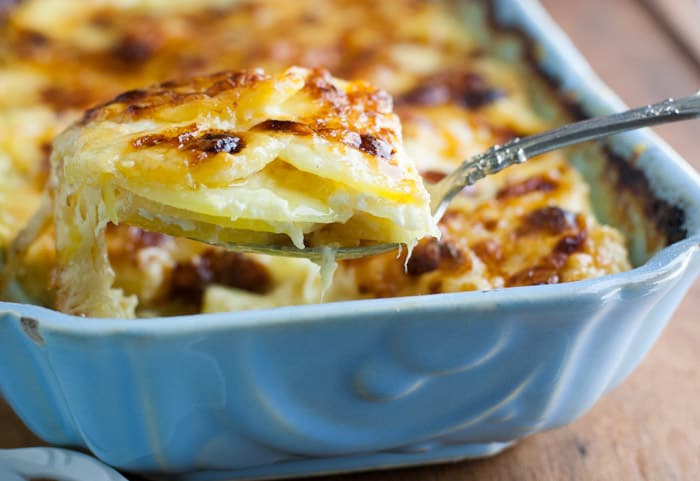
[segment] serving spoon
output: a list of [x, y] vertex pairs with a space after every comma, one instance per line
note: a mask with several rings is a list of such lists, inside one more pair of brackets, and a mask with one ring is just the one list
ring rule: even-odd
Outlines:
[[[455, 196], [466, 187], [489, 175], [499, 172], [509, 166], [522, 163], [536, 156], [574, 144], [606, 137], [618, 133], [659, 124], [692, 119], [700, 117], [700, 91], [693, 95], [677, 99], [672, 98], [653, 104], [613, 114], [593, 118], [565, 125], [548, 131], [523, 138], [516, 138], [503, 145], [496, 145], [484, 152], [468, 159], [451, 173], [438, 182], [426, 185], [431, 201], [431, 212], [436, 222], [440, 219]], [[248, 245], [222, 243], [214, 242], [230, 250], [293, 257], [303, 257], [319, 262], [335, 259], [348, 259], [364, 257], [389, 251], [398, 248], [398, 244], [382, 244], [354, 247], [311, 247], [300, 249], [292, 246]]]

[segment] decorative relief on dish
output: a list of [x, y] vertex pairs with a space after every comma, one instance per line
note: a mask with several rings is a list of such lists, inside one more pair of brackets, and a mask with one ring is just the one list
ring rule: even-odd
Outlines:
[[62, 481], [127, 481], [124, 477], [108, 466], [91, 457], [81, 453], [57, 448], [36, 448], [0, 450], [0, 478], [4, 481], [29, 481], [40, 478], [45, 479], [56, 479]]
[[389, 336], [387, 343], [388, 348], [369, 357], [359, 369], [355, 376], [354, 384], [357, 394], [365, 400], [377, 402], [395, 401], [409, 395], [424, 385], [429, 379], [439, 376], [445, 376], [476, 368], [499, 356], [512, 334], [511, 324], [506, 324], [499, 329], [485, 330], [479, 328], [479, 322], [470, 323], [466, 321], [449, 327], [453, 331], [447, 335], [444, 329], [436, 329], [434, 323], [418, 321], [409, 326], [403, 325]]
[[[560, 343], [559, 349], [536, 351], [524, 349], [530, 335], [510, 322], [486, 322], [482, 319], [472, 321], [452, 318], [444, 320], [408, 320], [375, 330], [353, 329], [344, 336], [332, 325], [317, 327], [311, 343], [308, 335], [297, 331], [269, 334], [263, 339], [253, 335], [228, 346], [228, 361], [217, 370], [223, 374], [226, 403], [221, 409], [222, 431], [238, 433], [238, 451], [245, 445], [261, 447], [280, 462], [299, 457], [313, 457], [399, 449], [425, 452], [436, 448], [449, 433], [477, 429], [490, 419], [510, 410], [519, 417], [528, 415], [533, 408], [532, 384], [552, 373], [544, 373], [542, 367], [553, 355], [560, 355], [566, 343]], [[217, 349], [208, 343], [220, 341], [211, 339], [196, 347], [206, 353]], [[230, 469], [240, 468], [241, 458], [228, 464]], [[423, 418], [408, 422], [417, 412], [426, 413]], [[462, 444], [472, 444], [475, 440], [465, 439]]]

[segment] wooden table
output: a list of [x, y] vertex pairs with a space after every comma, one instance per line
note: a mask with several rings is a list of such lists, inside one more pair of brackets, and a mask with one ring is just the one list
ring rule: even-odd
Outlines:
[[[503, 454], [490, 459], [446, 465], [352, 475], [328, 479], [367, 481], [386, 480], [574, 481], [648, 481], [700, 479], [700, 282], [696, 282], [655, 347], [636, 372], [617, 389], [605, 397], [583, 418], [567, 427], [528, 438]], [[680, 18], [696, 18], [690, 25], [700, 26], [700, 8], [694, 0], [593, 0], [542, 0], [605, 81], [630, 105], [639, 105], [667, 97], [690, 93], [700, 89], [700, 63], [681, 38], [676, 38], [652, 4], [666, 4], [682, 10]], [[700, 125], [696, 122], [660, 128], [659, 132], [689, 161], [700, 171]], [[0, 401], [0, 448], [39, 445], [39, 441], [26, 430], [6, 405]]]

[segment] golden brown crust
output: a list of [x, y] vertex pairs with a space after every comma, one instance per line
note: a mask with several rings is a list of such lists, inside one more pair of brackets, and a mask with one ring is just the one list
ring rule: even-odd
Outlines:
[[[572, 172], [562, 168], [561, 164], [555, 163], [551, 169], [542, 169], [531, 163], [532, 175], [510, 178], [501, 174], [494, 179], [497, 189], [487, 185], [489, 180], [462, 194], [464, 202], [471, 202], [480, 195], [479, 190], [489, 189], [494, 193], [471, 209], [452, 206], [440, 222], [442, 236], [440, 240], [424, 240], [416, 246], [404, 270], [405, 255], [397, 258], [395, 254], [387, 254], [369, 259], [346, 261], [346, 267], [357, 276], [359, 293], [372, 297], [385, 297], [414, 294], [429, 294], [454, 290], [456, 285], [461, 290], [472, 290], [487, 287], [509, 287], [558, 283], [573, 279], [576, 262], [571, 261], [572, 256], [581, 255], [592, 260], [591, 270], [597, 268], [606, 269], [610, 266], [597, 263], [602, 260], [597, 251], [605, 248], [600, 242], [599, 226], [591, 224], [591, 217], [581, 212], [576, 213], [559, 206], [571, 195], [578, 180]], [[428, 182], [440, 181], [441, 173], [429, 170], [422, 173]], [[591, 228], [598, 237], [595, 241], [588, 235]]]
[[235, 96], [226, 99], [233, 105], [237, 98], [236, 93], [245, 88], [252, 88], [260, 82], [271, 79], [271, 75], [266, 75], [259, 71], [227, 71], [204, 76], [186, 78], [181, 80], [172, 80], [147, 88], [130, 90], [118, 95], [110, 101], [88, 110], [81, 121], [84, 124], [91, 121], [106, 120], [123, 123], [151, 117], [159, 110], [168, 107], [174, 107], [206, 98], [215, 98], [228, 92], [233, 92]]
[[[254, 126], [251, 130], [266, 132], [281, 132], [302, 136], [316, 136], [344, 144], [393, 164], [398, 140], [395, 130], [385, 126], [384, 116], [392, 114], [392, 99], [385, 91], [376, 88], [365, 82], [354, 81], [347, 91], [336, 86], [329, 72], [324, 69], [314, 69], [306, 79], [303, 91], [318, 108], [310, 116], [292, 121], [288, 120], [268, 119]], [[159, 112], [169, 108], [210, 100], [214, 101], [216, 107], [222, 106], [234, 109], [241, 94], [246, 90], [254, 90], [259, 83], [273, 81], [273, 76], [257, 71], [228, 71], [214, 74], [167, 82], [148, 88], [128, 91], [117, 96], [112, 100], [87, 111], [80, 122], [84, 125], [89, 122], [106, 121], [125, 123], [157, 117]], [[241, 132], [199, 132], [196, 124], [155, 135], [145, 135], [132, 142], [133, 148], [148, 148], [156, 145], [171, 144], [181, 150], [190, 151], [195, 159], [200, 161], [207, 158], [208, 154], [221, 152], [238, 153], [246, 146]]]

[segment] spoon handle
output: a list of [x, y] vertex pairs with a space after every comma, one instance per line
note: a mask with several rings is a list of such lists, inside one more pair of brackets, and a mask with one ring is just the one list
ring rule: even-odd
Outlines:
[[459, 191], [486, 176], [498, 172], [511, 165], [524, 162], [535, 156], [570, 145], [607, 136], [626, 131], [659, 124], [696, 118], [700, 117], [700, 91], [696, 94], [678, 99], [668, 99], [658, 103], [614, 114], [584, 120], [521, 139], [515, 139], [503, 145], [495, 146], [483, 153], [468, 159], [453, 172], [438, 183], [430, 187], [431, 193], [433, 215], [437, 219], [441, 218], [448, 205]]

